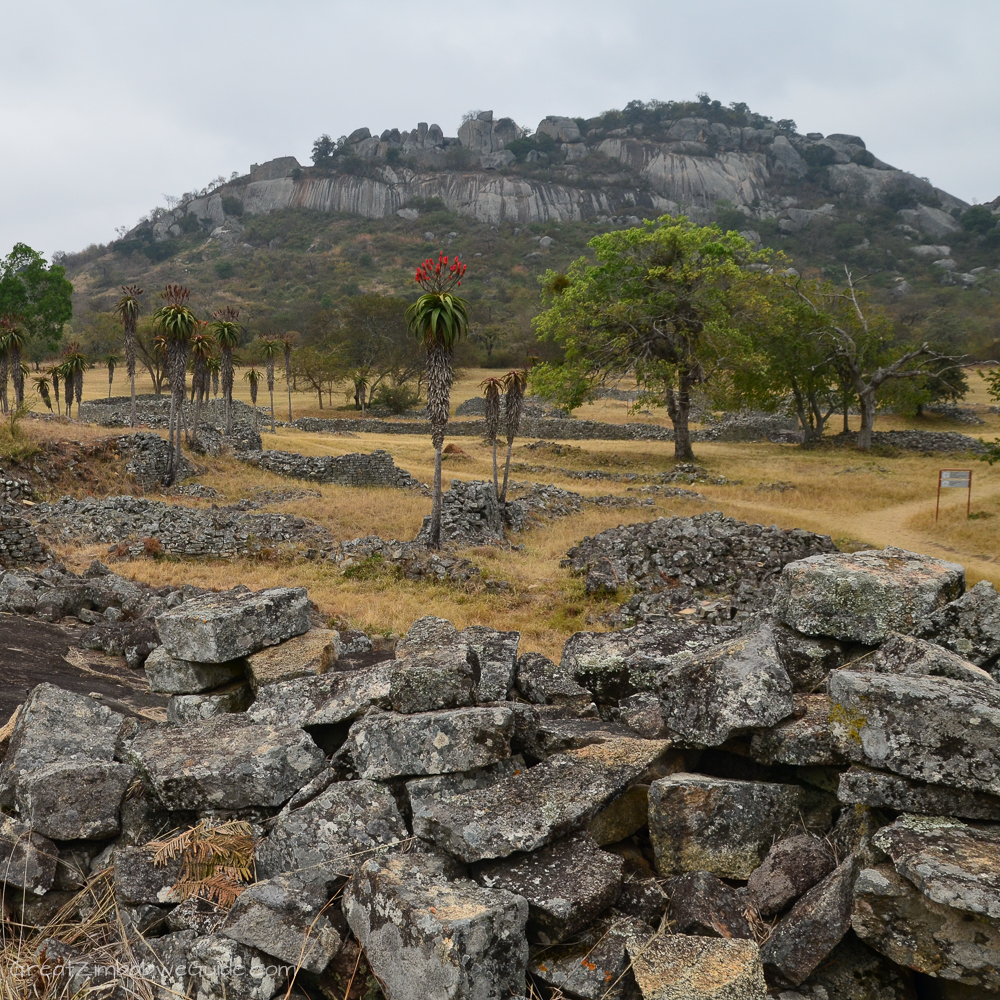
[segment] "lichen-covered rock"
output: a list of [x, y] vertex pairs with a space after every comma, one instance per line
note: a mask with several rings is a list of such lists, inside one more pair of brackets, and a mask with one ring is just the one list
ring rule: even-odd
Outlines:
[[31, 830], [29, 826], [9, 816], [0, 815], [0, 883], [27, 890], [38, 895], [48, 892], [54, 883], [59, 852], [55, 844], [47, 838]]
[[853, 856], [848, 858], [822, 881], [806, 893], [779, 922], [761, 948], [761, 955], [767, 975], [782, 985], [797, 986], [814, 971], [840, 941], [851, 925], [852, 893], [857, 863]]
[[435, 855], [413, 853], [365, 863], [355, 874], [344, 890], [344, 911], [352, 931], [360, 942], [373, 972], [383, 982], [390, 1000], [501, 1000], [524, 993], [528, 948], [524, 930], [529, 908], [524, 899], [500, 889], [485, 888], [463, 878], [450, 861]]
[[643, 1000], [766, 1000], [767, 993], [758, 946], [750, 940], [680, 935], [658, 935], [649, 941], [630, 940], [628, 947], [635, 979]]
[[683, 745], [719, 746], [735, 732], [769, 727], [792, 714], [794, 707], [790, 680], [778, 657], [772, 631], [766, 627], [757, 632], [695, 653], [683, 652], [672, 655], [656, 677], [656, 690], [662, 706], [666, 735]]
[[951, 819], [903, 816], [874, 835], [874, 844], [890, 857], [898, 873], [906, 877], [932, 901], [960, 910], [1000, 920], [1000, 829], [988, 826], [976, 828]]
[[406, 789], [413, 817], [424, 816], [429, 803], [448, 799], [466, 792], [489, 787], [501, 780], [519, 773], [527, 768], [523, 759], [520, 755], [506, 758], [484, 768], [473, 771], [452, 773], [413, 779], [406, 782]]
[[99, 762], [112, 761], [124, 717], [89, 697], [64, 690], [44, 682], [33, 689], [19, 714], [0, 768], [0, 808], [13, 808], [17, 788], [22, 778], [45, 765], [68, 760]]
[[241, 894], [219, 927], [219, 933], [263, 952], [293, 966], [300, 966], [308, 972], [321, 973], [340, 949], [342, 940], [324, 910], [328, 895], [309, 883], [290, 875], [257, 882]]
[[300, 808], [283, 810], [269, 833], [257, 846], [255, 856], [259, 877], [272, 878], [283, 873], [294, 872], [312, 882], [323, 882], [339, 873], [352, 870], [367, 854], [396, 844], [408, 835], [392, 794], [386, 787], [370, 781], [336, 782]]
[[254, 698], [249, 684], [245, 682], [237, 682], [226, 687], [202, 694], [173, 695], [168, 699], [167, 710], [167, 721], [176, 725], [181, 725], [200, 722], [221, 715], [245, 712]]
[[224, 715], [201, 722], [182, 726], [160, 725], [141, 733], [128, 749], [127, 754], [166, 808], [173, 810], [240, 809], [252, 806], [280, 806], [325, 767], [325, 755], [306, 732], [294, 726], [277, 727], [253, 724], [243, 716]]
[[198, 694], [243, 679], [246, 671], [246, 660], [240, 659], [227, 663], [199, 663], [173, 657], [164, 646], [159, 646], [146, 657], [144, 668], [152, 692], [174, 694]]
[[932, 816], [947, 816], [980, 821], [1000, 822], [1000, 796], [914, 781], [896, 775], [853, 766], [839, 777], [838, 799], [843, 803]]
[[670, 747], [667, 741], [622, 740], [594, 745], [551, 757], [534, 767], [482, 789], [427, 803], [422, 815], [414, 815], [414, 833], [467, 863], [508, 856], [518, 851], [531, 851], [585, 826], [592, 817], [631, 786]]
[[833, 735], [848, 760], [874, 768], [892, 771], [909, 778], [971, 790], [1000, 793], [1000, 686], [958, 681], [942, 677], [871, 673], [842, 669], [830, 675], [831, 725]]
[[783, 764], [795, 766], [837, 766], [844, 763], [844, 757], [831, 731], [830, 720], [831, 702], [827, 694], [793, 694], [795, 710], [793, 715], [769, 729], [758, 730], [752, 735], [750, 752], [754, 759], [766, 765]]
[[122, 905], [131, 906], [174, 903], [178, 901], [174, 887], [178, 881], [181, 869], [181, 858], [177, 857], [168, 859], [165, 864], [156, 864], [155, 859], [155, 849], [142, 846], [126, 846], [115, 849], [113, 855], [113, 875], [116, 898]]
[[915, 635], [933, 641], [955, 652], [979, 666], [992, 667], [1000, 654], [1000, 598], [991, 582], [983, 580], [957, 599], [941, 607], [919, 623]]
[[597, 719], [563, 718], [542, 717], [522, 744], [523, 751], [533, 758], [540, 760], [557, 753], [561, 753], [595, 743], [624, 738], [634, 738], [634, 731], [625, 726]]
[[54, 840], [101, 839], [117, 836], [120, 830], [120, 808], [126, 792], [136, 772], [132, 766], [111, 761], [66, 760], [41, 766], [24, 774], [18, 783], [15, 794], [15, 804], [20, 818], [37, 833]]
[[654, 690], [656, 674], [674, 654], [685, 652], [695, 653], [733, 638], [735, 630], [732, 626], [722, 626], [671, 616], [613, 632], [577, 632], [570, 637], [564, 646], [560, 666], [562, 670], [591, 692], [599, 704], [613, 704], [637, 693]]
[[273, 958], [222, 935], [213, 935], [195, 939], [188, 954], [192, 960], [192, 973], [190, 985], [194, 1000], [270, 1000], [283, 988], [294, 971], [294, 965], [278, 962]]
[[819, 690], [831, 670], [840, 667], [850, 659], [850, 654], [845, 645], [833, 639], [804, 635], [784, 626], [774, 626], [774, 634], [780, 660], [791, 678], [793, 691], [797, 693], [814, 693]]
[[389, 708], [391, 660], [359, 669], [330, 671], [317, 676], [307, 676], [266, 684], [257, 689], [255, 701], [248, 711], [249, 717], [258, 723], [274, 725], [290, 724], [304, 726], [330, 725], [352, 720], [372, 707]]
[[475, 770], [484, 767], [510, 755], [510, 742], [513, 729], [513, 714], [504, 708], [464, 708], [455, 710], [407, 715], [391, 713], [371, 713], [353, 724], [348, 735], [347, 745], [359, 775], [364, 778], [379, 779]]
[[707, 871], [724, 878], [747, 879], [762, 862], [775, 837], [781, 836], [798, 820], [804, 797], [803, 788], [791, 785], [721, 779], [697, 774], [679, 773], [653, 781], [649, 791], [649, 828], [658, 870], [664, 875], [695, 871]]
[[665, 888], [670, 900], [670, 916], [672, 930], [677, 933], [709, 937], [736, 938], [752, 938], [752, 933], [744, 911], [745, 905], [737, 891], [709, 872], [699, 871], [676, 876], [666, 881]]
[[576, 682], [569, 672], [542, 654], [530, 651], [517, 659], [517, 690], [530, 702], [541, 705], [560, 705], [578, 714], [585, 712], [592, 703], [591, 693]]
[[246, 661], [247, 674], [255, 692], [263, 686], [304, 676], [323, 674], [336, 663], [341, 653], [342, 645], [337, 630], [314, 628], [300, 635], [294, 636], [275, 646], [268, 646], [249, 656]]
[[775, 592], [774, 611], [779, 620], [801, 633], [872, 645], [883, 642], [891, 632], [914, 633], [923, 619], [961, 595], [965, 584], [964, 568], [959, 565], [889, 546], [886, 550], [811, 556], [784, 566]]
[[533, 976], [569, 995], [587, 1000], [615, 1000], [630, 993], [635, 987], [630, 973], [627, 944], [630, 939], [644, 942], [653, 936], [652, 929], [642, 921], [618, 914], [599, 921], [576, 936], [573, 942], [564, 946], [547, 947], [532, 959], [528, 967]]
[[520, 639], [520, 631], [501, 631], [483, 626], [468, 626], [460, 634], [478, 656], [480, 672], [476, 695], [479, 702], [503, 701], [509, 697], [515, 685], [517, 656]]
[[937, 644], [897, 633], [890, 633], [886, 640], [877, 650], [871, 660], [871, 669], [877, 672], [903, 674], [911, 676], [924, 676], [943, 677], [970, 683], [983, 683], [990, 686], [997, 686], [988, 672], [978, 667], [959, 655]]
[[528, 900], [529, 920], [548, 943], [561, 941], [589, 924], [615, 902], [621, 888], [623, 861], [619, 856], [600, 850], [588, 834], [572, 835], [529, 854], [485, 863], [473, 870], [473, 878], [485, 887], [502, 889]]
[[449, 621], [431, 616], [417, 620], [396, 647], [396, 660], [390, 672], [390, 701], [395, 712], [410, 714], [475, 705], [480, 671], [478, 655]]
[[855, 882], [852, 927], [861, 939], [897, 964], [928, 975], [955, 981], [995, 993], [1000, 991], [1000, 923], [993, 919], [932, 901], [889, 864], [861, 870]]
[[762, 865], [751, 874], [747, 887], [749, 898], [762, 916], [769, 917], [779, 912], [830, 873], [835, 868], [835, 859], [827, 843], [819, 838], [808, 834], [799, 834], [777, 842], [770, 850]]
[[[912, 972], [893, 963], [867, 945], [858, 940], [852, 931], [848, 931], [843, 940], [808, 978], [800, 986], [802, 996], [818, 998], [822, 996], [820, 989], [825, 990], [829, 1000], [838, 1000], [842, 997], [852, 1000], [914, 1000], [916, 993], [914, 989]], [[794, 994], [786, 999], [794, 1000]]]
[[307, 595], [304, 588], [277, 587], [253, 593], [232, 591], [205, 595], [189, 600], [157, 616], [156, 626], [162, 643], [172, 657], [201, 663], [224, 663], [241, 658], [305, 632], [311, 627]]

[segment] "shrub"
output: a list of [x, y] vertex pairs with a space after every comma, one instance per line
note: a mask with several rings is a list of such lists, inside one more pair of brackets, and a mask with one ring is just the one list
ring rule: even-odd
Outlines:
[[414, 408], [419, 399], [419, 393], [408, 385], [392, 386], [383, 385], [377, 390], [373, 401], [375, 405], [385, 407], [395, 414], [400, 414]]
[[227, 260], [215, 261], [214, 268], [216, 276], [221, 279], [229, 278], [233, 276], [235, 268], [232, 262]]
[[221, 200], [223, 209], [226, 214], [231, 216], [238, 217], [242, 215], [244, 210], [242, 203], [239, 199], [232, 195], [226, 195]]
[[997, 217], [984, 205], [972, 205], [961, 217], [962, 228], [969, 232], [984, 234], [997, 228]]

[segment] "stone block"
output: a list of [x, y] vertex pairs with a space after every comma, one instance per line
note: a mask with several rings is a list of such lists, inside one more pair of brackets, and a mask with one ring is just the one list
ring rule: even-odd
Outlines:
[[991, 582], [982, 580], [962, 596], [933, 612], [919, 624], [915, 634], [939, 644], [980, 666], [991, 667], [1000, 655], [1000, 598]]
[[775, 594], [774, 609], [777, 618], [800, 633], [874, 645], [883, 642], [892, 631], [910, 635], [917, 630], [921, 621], [961, 595], [965, 585], [964, 569], [959, 565], [889, 546], [886, 550], [812, 556], [786, 565], [782, 570]]
[[514, 688], [516, 679], [516, 666], [520, 635], [518, 631], [501, 631], [483, 626], [469, 626], [459, 633], [478, 656], [480, 673], [477, 691], [477, 701], [484, 702], [507, 700]]
[[895, 775], [854, 766], [840, 775], [838, 797], [842, 803], [931, 816], [945, 816], [1000, 823], [1000, 796], [922, 783]]
[[592, 694], [576, 682], [570, 673], [540, 653], [530, 652], [522, 655], [517, 659], [516, 684], [518, 691], [530, 702], [540, 705], [557, 705], [567, 708], [575, 714], [584, 714], [593, 702]]
[[510, 755], [510, 741], [513, 730], [513, 715], [509, 710], [497, 708], [466, 708], [447, 711], [422, 713], [417, 715], [400, 715], [393, 713], [372, 713], [354, 723], [349, 732], [347, 745], [359, 774], [364, 778], [379, 779], [474, 770], [491, 764]]
[[300, 808], [282, 810], [269, 834], [257, 845], [255, 856], [259, 877], [271, 878], [291, 871], [312, 882], [322, 883], [339, 873], [351, 871], [367, 855], [394, 845], [407, 837], [407, 831], [392, 795], [386, 787], [369, 780], [336, 782]]
[[181, 861], [179, 857], [169, 860], [165, 865], [157, 865], [154, 861], [155, 850], [147, 847], [128, 846], [116, 849], [113, 855], [113, 875], [116, 898], [120, 904], [135, 906], [145, 904], [165, 904], [179, 902], [173, 889], [180, 877]]
[[797, 987], [823, 962], [840, 941], [851, 925], [852, 892], [857, 866], [855, 857], [849, 857], [822, 881], [803, 895], [773, 930], [761, 949], [761, 956], [767, 973], [772, 980], [784, 985]]
[[645, 784], [637, 784], [632, 786], [596, 814], [589, 823], [588, 830], [590, 834], [600, 846], [617, 843], [633, 835], [646, 826], [648, 817], [648, 796], [649, 786]]
[[682, 773], [659, 779], [651, 784], [649, 792], [649, 828], [658, 870], [664, 875], [693, 871], [707, 871], [724, 878], [747, 879], [762, 862], [774, 839], [781, 836], [798, 820], [805, 796], [802, 788], [792, 785], [730, 780]]
[[223, 715], [206, 721], [182, 726], [161, 725], [141, 733], [127, 750], [127, 755], [153, 789], [164, 806], [170, 810], [242, 809], [252, 806], [279, 806], [326, 767], [324, 753], [307, 733], [297, 727], [258, 725], [240, 715]]
[[600, 849], [588, 834], [575, 834], [530, 853], [482, 864], [473, 871], [473, 878], [485, 887], [502, 889], [528, 900], [529, 920], [547, 944], [561, 941], [591, 923], [616, 901], [622, 882], [623, 859]]
[[995, 794], [1000, 793], [1000, 686], [958, 681], [943, 677], [869, 673], [841, 668], [830, 675], [831, 730], [847, 760], [930, 783]]
[[299, 636], [295, 636], [275, 646], [269, 646], [247, 657], [247, 674], [255, 692], [265, 685], [294, 679], [299, 677], [323, 674], [335, 664], [341, 654], [340, 636], [336, 630], [313, 628]]
[[468, 863], [507, 856], [516, 852], [530, 852], [587, 825], [593, 816], [627, 790], [669, 747], [669, 742], [624, 739], [590, 746], [553, 757], [529, 769], [484, 788], [471, 791], [440, 801], [428, 801], [421, 816], [414, 815], [414, 833]]
[[252, 702], [253, 696], [249, 683], [237, 682], [224, 688], [202, 694], [174, 695], [169, 698], [167, 704], [167, 722], [177, 725], [201, 722], [222, 715], [245, 712]]
[[308, 676], [264, 685], [257, 689], [255, 702], [248, 710], [248, 716], [256, 722], [274, 725], [298, 725], [302, 726], [331, 725], [351, 720], [373, 707], [389, 708], [391, 660], [363, 668], [341, 671], [332, 671], [316, 676]]
[[7, 752], [0, 766], [0, 808], [13, 808], [16, 789], [22, 777], [48, 764], [69, 760], [101, 762], [111, 762], [124, 717], [89, 697], [67, 691], [44, 682], [33, 689], [19, 714], [9, 741]]
[[671, 877], [666, 883], [666, 892], [670, 901], [671, 929], [676, 933], [707, 937], [736, 938], [750, 939], [753, 935], [743, 909], [745, 905], [741, 896], [737, 891], [709, 872], [699, 871]]
[[886, 864], [861, 870], [855, 882], [852, 926], [858, 937], [897, 964], [931, 976], [954, 981], [994, 993], [1000, 992], [1000, 922], [932, 901], [907, 879]]
[[273, 958], [219, 934], [195, 939], [188, 953], [192, 961], [193, 971], [189, 987], [195, 1000], [271, 1000], [283, 989], [294, 971], [294, 964], [278, 962]]
[[524, 993], [528, 948], [524, 930], [529, 908], [524, 899], [500, 889], [484, 888], [461, 877], [452, 863], [433, 854], [414, 854], [392, 856], [382, 861], [369, 861], [357, 871], [344, 891], [344, 909], [349, 925], [363, 947], [371, 969], [385, 985], [387, 995], [394, 1000], [461, 1000], [504, 1000]]
[[304, 588], [279, 587], [252, 593], [225, 592], [208, 594], [186, 601], [156, 617], [156, 627], [162, 643], [173, 657], [201, 663], [224, 663], [244, 657], [308, 631], [311, 626], [308, 597]]
[[341, 948], [341, 938], [323, 909], [327, 903], [327, 894], [291, 875], [257, 882], [241, 894], [219, 927], [219, 933], [240, 943], [257, 949], [295, 967], [299, 966], [308, 972], [320, 974]]
[[750, 940], [661, 934], [648, 941], [630, 940], [628, 949], [636, 982], [643, 1000], [766, 1000], [767, 993], [758, 946]]
[[144, 668], [152, 692], [170, 694], [196, 694], [238, 681], [244, 680], [246, 673], [246, 661], [241, 659], [226, 663], [198, 663], [172, 657], [164, 646], [159, 646], [146, 657]]
[[22, 776], [15, 792], [15, 803], [20, 818], [36, 832], [55, 840], [102, 839], [117, 836], [120, 831], [120, 808], [126, 792], [135, 775], [133, 766], [107, 761], [94, 762], [67, 760], [45, 765]]
[[831, 702], [827, 694], [795, 694], [794, 699], [794, 714], [771, 728], [754, 732], [751, 741], [750, 752], [754, 760], [766, 765], [782, 764], [796, 766], [840, 766], [846, 761], [833, 735], [830, 722]]
[[54, 883], [59, 852], [55, 844], [47, 838], [33, 831], [25, 824], [9, 816], [0, 815], [0, 883], [27, 890], [37, 895], [43, 895], [51, 889]]
[[835, 868], [835, 860], [828, 845], [818, 837], [806, 834], [800, 834], [779, 841], [771, 848], [762, 864], [750, 876], [747, 887], [749, 898], [761, 916], [770, 917], [779, 912], [829, 874]]
[[791, 682], [779, 659], [772, 630], [766, 627], [757, 632], [695, 653], [683, 652], [673, 655], [656, 676], [656, 691], [661, 701], [666, 735], [676, 741], [693, 746], [717, 746], [727, 741], [734, 732], [771, 727], [794, 712]]

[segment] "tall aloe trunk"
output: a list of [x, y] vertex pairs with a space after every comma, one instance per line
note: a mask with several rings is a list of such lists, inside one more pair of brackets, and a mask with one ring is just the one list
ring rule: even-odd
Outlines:
[[275, 359], [273, 353], [266, 358], [266, 370], [267, 384], [270, 400], [271, 433], [276, 434], [274, 404]]
[[435, 466], [429, 547], [441, 548], [442, 468], [442, 451], [445, 432], [450, 413], [450, 391], [453, 381], [452, 352], [438, 343], [428, 349], [427, 378], [427, 408], [432, 430], [432, 441], [435, 451]]
[[226, 435], [232, 435], [232, 411], [234, 376], [233, 351], [231, 347], [223, 346], [220, 353], [221, 362], [222, 389], [224, 398]]
[[291, 347], [286, 342], [284, 349], [285, 372], [288, 400], [288, 419], [290, 424], [293, 420], [292, 411], [292, 380], [290, 360]]
[[9, 356], [5, 351], [0, 360], [0, 403], [3, 413], [7, 413], [9, 409], [8, 398], [9, 366]]
[[11, 373], [14, 389], [15, 403], [15, 407], [21, 406], [24, 401], [24, 375], [21, 365], [21, 350], [19, 344], [11, 342], [10, 351], [10, 365]]

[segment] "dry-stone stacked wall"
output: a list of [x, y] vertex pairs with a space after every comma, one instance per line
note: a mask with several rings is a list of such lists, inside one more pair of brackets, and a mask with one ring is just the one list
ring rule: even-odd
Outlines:
[[355, 453], [338, 456], [306, 456], [277, 450], [241, 452], [239, 456], [241, 461], [286, 477], [322, 483], [330, 483], [348, 486], [378, 486], [404, 488], [419, 486], [418, 482], [406, 471], [397, 467], [389, 453], [380, 449], [368, 454]]
[[[559, 663], [524, 648], [519, 634], [422, 617], [390, 651], [361, 633], [318, 627], [303, 589], [151, 592], [96, 565], [81, 578], [55, 570], [0, 575], [0, 596], [8, 610], [102, 615], [90, 642], [126, 623], [150, 622], [152, 652], [144, 656], [150, 688], [169, 695], [166, 723], [128, 716], [118, 707], [44, 683], [32, 689], [0, 751], [0, 869], [9, 917], [30, 927], [42, 925], [89, 875], [106, 874], [124, 928], [142, 928], [142, 938], [77, 934], [69, 924], [26, 937], [24, 960], [72, 962], [72, 991], [110, 981], [134, 992], [140, 973], [177, 996], [266, 1000], [287, 995], [292, 974], [305, 994], [342, 996], [326, 986], [359, 965], [359, 945], [387, 1000], [542, 995], [549, 989], [579, 998], [882, 1000], [1000, 995], [1000, 905], [994, 873], [1000, 865], [1000, 683], [991, 672], [1000, 657], [1000, 598], [988, 583], [964, 592], [963, 567], [899, 549], [851, 554], [824, 552], [784, 564], [767, 614], [724, 626], [671, 614], [616, 632], [580, 632], [568, 639]], [[157, 831], [235, 818], [251, 825], [254, 870], [224, 907], [183, 901], [176, 889], [182, 859], [156, 864]]]

